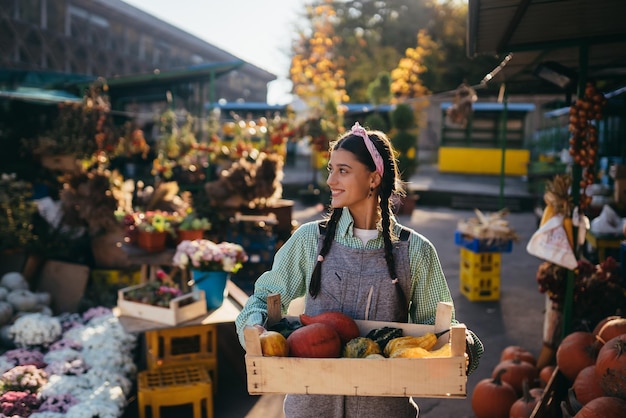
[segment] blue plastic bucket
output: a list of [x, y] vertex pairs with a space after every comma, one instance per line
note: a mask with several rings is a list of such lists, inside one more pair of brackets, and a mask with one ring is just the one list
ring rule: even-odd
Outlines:
[[203, 290], [205, 294], [208, 310], [216, 309], [222, 306], [226, 290], [226, 284], [229, 277], [229, 273], [224, 271], [204, 271], [192, 270], [193, 286], [193, 290]]

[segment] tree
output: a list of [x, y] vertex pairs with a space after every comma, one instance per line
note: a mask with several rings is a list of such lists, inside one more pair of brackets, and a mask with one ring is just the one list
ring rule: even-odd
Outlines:
[[410, 131], [415, 125], [415, 117], [413, 108], [407, 104], [398, 104], [391, 114], [392, 122], [394, 128], [394, 132], [391, 138], [392, 144], [397, 153], [398, 167], [403, 181], [408, 181], [415, 171], [417, 167], [417, 136]]
[[307, 6], [307, 16], [311, 24], [311, 36], [301, 32], [299, 39], [294, 46], [294, 54], [291, 61], [290, 76], [293, 83], [294, 93], [306, 103], [310, 112], [309, 118], [322, 120], [322, 130], [328, 135], [334, 135], [342, 126], [340, 104], [349, 100], [345, 88], [344, 68], [343, 59], [336, 53], [337, 45], [341, 42], [341, 38], [335, 35], [334, 28], [336, 16], [331, 0], [323, 0], [320, 4], [313, 6]]
[[428, 69], [425, 64], [427, 59], [435, 51], [436, 46], [425, 30], [420, 30], [417, 36], [417, 46], [414, 48], [407, 48], [405, 52], [405, 56], [399, 61], [398, 65], [391, 73], [392, 81], [391, 86], [391, 90], [395, 97], [399, 102], [426, 96], [430, 93], [423, 83], [421, 77]]
[[370, 103], [377, 105], [390, 102], [391, 96], [391, 75], [387, 72], [381, 72], [375, 80], [368, 85], [367, 96]]
[[391, 72], [405, 52], [406, 48], [414, 48], [417, 34], [420, 30], [426, 30], [432, 41], [433, 50], [424, 63], [426, 69], [420, 77], [424, 86], [434, 92], [451, 91], [464, 81], [473, 84], [477, 83], [499, 63], [495, 57], [482, 57], [471, 59], [466, 55], [465, 40], [467, 13], [467, 3], [456, 0], [440, 0], [436, 1], [422, 0], [356, 0], [352, 1], [323, 1], [322, 4], [333, 7], [335, 11], [333, 22], [334, 32], [342, 41], [335, 45], [335, 57], [345, 57], [341, 64], [344, 70], [345, 89], [352, 102], [364, 102], [368, 101], [367, 90], [369, 85], [382, 72]]

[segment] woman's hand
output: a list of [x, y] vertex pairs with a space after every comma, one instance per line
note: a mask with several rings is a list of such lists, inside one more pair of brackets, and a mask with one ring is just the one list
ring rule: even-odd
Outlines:
[[257, 324], [253, 326], [258, 332], [259, 334], [260, 335], [267, 330], [261, 325]]

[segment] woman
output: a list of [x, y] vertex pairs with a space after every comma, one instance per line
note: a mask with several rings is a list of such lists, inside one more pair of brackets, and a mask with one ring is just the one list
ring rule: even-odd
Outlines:
[[[392, 214], [391, 205], [394, 196], [404, 194], [392, 146], [386, 135], [378, 131], [367, 131], [357, 123], [331, 146], [327, 183], [331, 192], [331, 212], [327, 220], [303, 224], [276, 253], [272, 269], [260, 276], [255, 285], [255, 290], [236, 320], [237, 333], [243, 346], [243, 330], [245, 326], [255, 326], [261, 329], [267, 316], [267, 294], [280, 293], [283, 312], [293, 299], [305, 296], [305, 314], [315, 315], [325, 311], [340, 311], [356, 319], [434, 324], [437, 304], [441, 302], [453, 302], [434, 246], [425, 237], [399, 224]], [[284, 410], [287, 418], [322, 417], [361, 417], [378, 415], [399, 418], [417, 416], [417, 406], [407, 397], [369, 397], [290, 394], [285, 397]], [[468, 331], [468, 373], [475, 368], [482, 353], [482, 343]]]

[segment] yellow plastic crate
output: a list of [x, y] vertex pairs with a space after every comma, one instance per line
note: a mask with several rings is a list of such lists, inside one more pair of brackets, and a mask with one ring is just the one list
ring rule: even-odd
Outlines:
[[106, 269], [95, 269], [91, 271], [91, 278], [94, 283], [98, 285], [107, 285], [111, 286], [116, 285], [121, 285], [125, 287], [141, 284], [141, 270], [138, 269], [134, 270]]
[[471, 301], [495, 301], [500, 299], [500, 274], [483, 273], [473, 274], [466, 270], [461, 270], [460, 275], [460, 292]]
[[213, 418], [214, 414], [212, 381], [206, 369], [196, 366], [177, 366], [173, 367], [142, 371], [138, 373], [138, 387], [137, 394], [139, 418], [145, 418], [146, 407], [151, 407], [153, 417], [160, 417], [161, 408], [185, 404], [193, 404], [193, 418], [202, 418], [204, 409], [207, 418]]
[[462, 273], [464, 271], [473, 276], [481, 274], [488, 274], [492, 276], [499, 276], [501, 267], [501, 252], [474, 252], [465, 248], [460, 248], [460, 269]]

